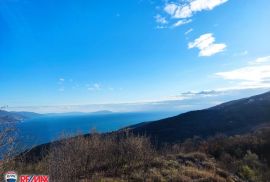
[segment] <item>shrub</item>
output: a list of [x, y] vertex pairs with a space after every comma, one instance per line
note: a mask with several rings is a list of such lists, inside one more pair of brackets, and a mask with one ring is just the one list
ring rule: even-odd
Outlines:
[[128, 134], [128, 135], [119, 137], [115, 135], [106, 136], [102, 136], [98, 134], [94, 134], [88, 138], [82, 137], [78, 137], [71, 139], [62, 141], [59, 146], [51, 150], [49, 155], [46, 159], [48, 168], [47, 170], [52, 179], [56, 179], [59, 181], [63, 181], [87, 178], [91, 178], [96, 175], [104, 175], [108, 177], [114, 176], [127, 175], [133, 170], [137, 168], [143, 169], [144, 173], [155, 156], [155, 153], [148, 138], [144, 137], [136, 137], [133, 135]]

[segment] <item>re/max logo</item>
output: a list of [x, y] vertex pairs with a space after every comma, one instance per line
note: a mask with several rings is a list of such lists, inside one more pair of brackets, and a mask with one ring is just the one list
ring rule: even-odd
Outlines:
[[33, 176], [29, 175], [21, 175], [20, 178], [20, 182], [49, 182], [49, 177], [45, 175], [31, 175]]

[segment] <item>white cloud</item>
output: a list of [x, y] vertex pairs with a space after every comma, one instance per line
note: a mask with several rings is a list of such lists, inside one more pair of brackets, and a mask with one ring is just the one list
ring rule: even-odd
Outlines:
[[241, 68], [225, 72], [220, 72], [215, 74], [225, 79], [230, 80], [240, 80], [257, 82], [258, 81], [262, 81], [267, 78], [270, 78], [270, 65], [261, 65], [257, 66], [248, 66]]
[[176, 19], [183, 18], [187, 18], [192, 17], [193, 14], [200, 11], [207, 10], [211, 10], [220, 5], [228, 1], [229, 0], [190, 0], [183, 3], [167, 3], [164, 8], [164, 11], [168, 14], [173, 18], [178, 18]]
[[185, 5], [183, 6], [179, 5], [176, 10], [172, 16], [174, 18], [178, 18], [176, 19], [183, 18], [188, 18], [192, 16], [192, 10], [188, 7], [190, 6], [185, 6]]
[[168, 4], [166, 4], [165, 8], [164, 6], [164, 11], [170, 15], [173, 16], [174, 15], [176, 10], [177, 10], [178, 6], [176, 4], [172, 3]]
[[204, 10], [211, 10], [217, 6], [218, 6], [228, 1], [229, 0], [194, 0], [190, 2], [190, 9], [194, 12], [196, 12]]
[[236, 87], [239, 88], [266, 88], [270, 87], [270, 55], [265, 57], [258, 58], [252, 62], [254, 64], [250, 64], [241, 68], [223, 72], [219, 72], [214, 75], [216, 75], [226, 80], [235, 81], [236, 83]]
[[167, 24], [168, 23], [165, 17], [163, 17], [159, 14], [154, 17], [157, 23], [163, 24]]
[[180, 94], [183, 96], [214, 96], [222, 93], [222, 91], [212, 90], [204, 90], [202, 91], [190, 91], [182, 93]]
[[60, 82], [64, 82], [66, 80], [63, 78], [59, 78], [59, 80]]
[[191, 22], [191, 17], [197, 12], [199, 12], [205, 10], [211, 10], [220, 5], [223, 4], [229, 0], [181, 0], [173, 0], [173, 1], [166, 3], [163, 9], [163, 14], [167, 15], [166, 16], [162, 16], [159, 14], [155, 16], [156, 22], [159, 24], [170, 24], [171, 22], [167, 20], [172, 19], [178, 19], [178, 21], [173, 23], [172, 27], [177, 27], [177, 25], [183, 25], [183, 22], [187, 21], [185, 20], [180, 20], [189, 18], [188, 22]]
[[187, 30], [184, 34], [187, 35], [193, 31], [193, 29], [191, 28]]
[[173, 27], [178, 27], [182, 25], [187, 24], [193, 21], [190, 19], [182, 19], [184, 20], [180, 20], [173, 24]]
[[155, 28], [160, 29], [164, 29], [169, 28], [167, 26], [163, 26], [159, 25]]
[[257, 64], [258, 64], [270, 62], [270, 56], [265, 56], [267, 57], [262, 57], [258, 58], [252, 63]]
[[198, 38], [193, 41], [194, 42], [189, 42], [188, 47], [189, 49], [194, 48], [198, 48], [200, 50], [199, 55], [200, 56], [211, 56], [220, 52], [223, 52], [225, 50], [226, 46], [226, 44], [222, 43], [216, 44], [215, 42], [215, 38], [214, 38], [212, 33], [207, 33], [202, 35]]

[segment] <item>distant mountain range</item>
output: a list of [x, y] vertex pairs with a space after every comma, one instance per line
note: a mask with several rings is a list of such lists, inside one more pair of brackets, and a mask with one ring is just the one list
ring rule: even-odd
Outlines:
[[77, 112], [59, 113], [55, 113], [41, 114], [33, 112], [23, 112], [25, 111], [19, 112], [0, 110], [0, 124], [2, 123], [6, 123], [19, 122], [27, 119], [31, 119], [36, 117], [45, 116], [66, 116], [83, 115], [101, 115], [110, 114], [114, 113], [112, 111], [104, 110], [93, 112], [86, 113], [84, 112]]
[[100, 115], [103, 114], [101, 115], [106, 114], [111, 114], [114, 112], [107, 110], [101, 110], [99, 111], [92, 112], [89, 114], [95, 114]]
[[0, 110], [0, 124], [3, 123], [11, 123], [18, 122], [22, 121], [26, 119], [30, 119], [36, 117], [42, 116], [43, 115], [31, 112], [10, 112], [2, 110]]
[[185, 113], [169, 118], [163, 119], [158, 121], [142, 123], [128, 127], [130, 131], [136, 134], [145, 134], [152, 137], [156, 141], [163, 143], [164, 141], [169, 143], [181, 141], [194, 136], [207, 137], [212, 136], [218, 134], [224, 134], [228, 135], [239, 134], [251, 131], [257, 127], [263, 124], [270, 124], [270, 92], [268, 92], [263, 94], [243, 99], [233, 101], [222, 104], [217, 106], [202, 110], [193, 111]]
[[51, 116], [73, 116], [77, 115], [75, 116], [82, 115], [100, 115], [111, 114], [114, 112], [107, 110], [99, 110], [101, 111], [87, 112], [74, 112], [58, 113], [48, 113], [44, 115]]

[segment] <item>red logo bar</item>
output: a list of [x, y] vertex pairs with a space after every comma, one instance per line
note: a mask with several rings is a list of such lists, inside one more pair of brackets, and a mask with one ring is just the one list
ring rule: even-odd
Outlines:
[[34, 176], [28, 175], [21, 175], [20, 178], [20, 182], [49, 182], [49, 176], [43, 175], [32, 175]]

